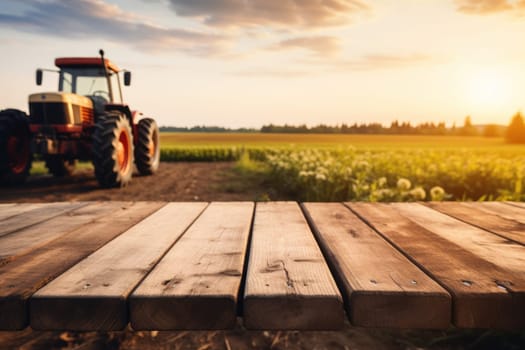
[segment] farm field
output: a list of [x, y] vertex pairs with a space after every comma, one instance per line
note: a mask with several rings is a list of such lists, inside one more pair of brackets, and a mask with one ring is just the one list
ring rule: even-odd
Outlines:
[[[193, 197], [204, 198], [215, 187], [224, 190], [224, 194], [211, 195], [212, 199], [245, 198], [250, 200], [281, 199], [308, 201], [386, 201], [447, 200], [525, 200], [523, 189], [525, 185], [525, 145], [507, 145], [502, 138], [405, 135], [353, 135], [230, 133], [161, 133], [161, 156], [163, 167], [162, 181], [155, 177], [158, 188], [162, 182], [180, 181], [175, 178], [180, 170], [167, 170], [173, 167], [180, 168], [186, 167], [203, 170], [199, 178], [206, 182], [206, 163], [230, 162], [219, 167], [223, 170], [216, 174], [212, 171], [204, 193], [196, 193]], [[165, 199], [178, 200], [192, 198], [191, 193], [171, 194], [161, 191]], [[34, 162], [31, 174], [41, 176], [47, 173], [43, 162]], [[79, 163], [77, 172], [88, 176], [92, 171], [92, 163]]]
[[505, 144], [503, 138], [402, 135], [327, 135], [305, 134], [241, 134], [167, 133], [162, 135], [162, 160], [167, 161], [239, 161], [252, 170], [257, 170], [271, 182], [277, 184], [279, 188], [298, 200], [319, 201], [339, 201], [344, 200], [377, 201], [448, 200], [523, 200], [525, 152], [525, 146]]

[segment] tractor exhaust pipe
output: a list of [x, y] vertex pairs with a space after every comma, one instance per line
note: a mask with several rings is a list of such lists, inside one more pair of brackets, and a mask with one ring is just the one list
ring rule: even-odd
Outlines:
[[111, 83], [110, 78], [106, 64], [106, 62], [104, 56], [104, 50], [100, 48], [99, 52], [101, 59], [103, 69], [105, 77], [106, 77], [108, 86], [109, 94], [111, 101], [109, 102], [113, 102], [113, 95]]
[[101, 55], [101, 60], [105, 76], [107, 77], [108, 76], [107, 71], [107, 70], [104, 57], [104, 50], [100, 49], [99, 52], [100, 57]]

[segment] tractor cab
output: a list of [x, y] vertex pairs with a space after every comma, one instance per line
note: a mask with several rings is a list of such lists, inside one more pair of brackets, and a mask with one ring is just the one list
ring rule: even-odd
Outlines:
[[[102, 59], [99, 57], [68, 57], [64, 58], [56, 58], [55, 65], [60, 69], [59, 74], [58, 91], [62, 93], [80, 95], [89, 98], [92, 102], [95, 116], [104, 113], [106, 104], [123, 104], [123, 99], [119, 72], [124, 72], [124, 85], [129, 86], [131, 79], [131, 72], [121, 70], [113, 63], [107, 59]], [[37, 85], [41, 85], [42, 81], [42, 69], [37, 70], [36, 79]]]

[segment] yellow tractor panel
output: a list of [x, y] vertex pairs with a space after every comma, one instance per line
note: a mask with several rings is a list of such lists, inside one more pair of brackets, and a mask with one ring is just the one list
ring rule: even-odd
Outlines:
[[[51, 113], [51, 106], [43, 107], [47, 104], [59, 104], [63, 105], [61, 112], [65, 114], [65, 120], [66, 124], [88, 124], [93, 122], [93, 102], [89, 98], [79, 95], [71, 93], [51, 92], [46, 92], [42, 93], [37, 93], [29, 96], [29, 105], [40, 105], [43, 112], [45, 109], [47, 114]], [[37, 115], [33, 115], [34, 119], [39, 119]], [[51, 120], [54, 118], [51, 115]]]

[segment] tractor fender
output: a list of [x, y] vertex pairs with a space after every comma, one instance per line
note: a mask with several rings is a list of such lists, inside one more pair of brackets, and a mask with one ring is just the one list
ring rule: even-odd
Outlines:
[[125, 115], [129, 122], [132, 127], [134, 124], [134, 115], [127, 104], [117, 104], [109, 103], [105, 105], [105, 111], [109, 112], [114, 111], [116, 111], [121, 113]]
[[134, 140], [135, 143], [138, 142], [138, 120], [142, 118], [140, 117], [143, 116], [143, 113], [139, 111], [135, 110], [133, 110], [132, 112], [131, 110], [132, 121], [131, 123]]

